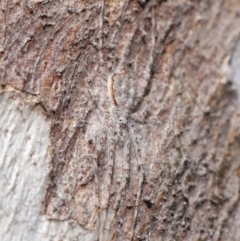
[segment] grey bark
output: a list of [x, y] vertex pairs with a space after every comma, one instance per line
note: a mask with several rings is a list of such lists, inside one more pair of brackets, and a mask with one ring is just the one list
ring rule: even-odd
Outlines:
[[223, 1], [206, 0], [200, 1], [123, 0], [79, 1], [43, 1], [39, 0], [13, 1], [1, 1], [0, 23], [0, 42], [1, 124], [1, 145], [3, 149], [0, 166], [2, 188], [6, 190], [1, 197], [0, 231], [4, 240], [138, 240], [194, 240], [235, 241], [240, 240], [240, 204], [239, 200], [240, 150], [239, 71], [239, 47], [237, 43], [240, 32], [240, 4], [237, 0]]

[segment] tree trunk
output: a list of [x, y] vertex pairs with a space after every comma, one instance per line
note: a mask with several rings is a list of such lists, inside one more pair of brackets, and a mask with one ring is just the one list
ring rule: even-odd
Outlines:
[[0, 232], [1, 240], [43, 240], [120, 241], [129, 240], [168, 241], [172, 240], [205, 241], [240, 241], [240, 204], [239, 200], [240, 156], [240, 96], [240, 44], [237, 44], [240, 31], [240, 3], [236, 0], [221, 1], [211, 0], [194, 1], [186, 0], [88, 0], [84, 1], [70, 0], [2, 0], [0, 16], [0, 110], [0, 187]]

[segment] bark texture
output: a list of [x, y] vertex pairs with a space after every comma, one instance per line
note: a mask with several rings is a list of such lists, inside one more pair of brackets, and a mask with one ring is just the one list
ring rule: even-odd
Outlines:
[[[233, 58], [240, 32], [240, 4], [238, 0], [221, 1], [209, 0], [195, 1], [127, 0], [75, 1], [9, 0], [1, 1], [0, 24], [0, 61], [1, 105], [8, 106], [12, 99], [26, 100], [41, 109], [41, 115], [45, 115], [50, 126], [49, 135], [51, 144], [47, 144], [50, 157], [41, 208], [44, 219], [68, 225], [74, 223], [74, 227], [63, 228], [61, 235], [51, 233], [51, 227], [45, 231], [44, 240], [94, 240], [106, 241], [111, 240], [157, 240], [236, 241], [240, 239], [240, 204], [239, 200], [240, 156], [240, 115], [237, 89], [233, 87], [238, 84], [238, 54]], [[10, 175], [20, 175], [21, 169], [19, 171]], [[6, 129], [2, 128], [2, 136]], [[4, 213], [0, 218], [6, 218]]]

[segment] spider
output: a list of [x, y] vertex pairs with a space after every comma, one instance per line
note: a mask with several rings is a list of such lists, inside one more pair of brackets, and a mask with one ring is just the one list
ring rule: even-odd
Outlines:
[[[98, 106], [97, 111], [101, 111], [97, 118], [96, 115], [91, 123], [91, 130], [89, 134], [94, 144], [95, 157], [97, 161], [96, 174], [96, 183], [98, 195], [98, 236], [100, 241], [113, 240], [117, 224], [120, 230], [122, 226], [131, 227], [131, 231], [128, 235], [127, 239], [132, 240], [137, 219], [141, 197], [142, 187], [144, 179], [144, 167], [146, 151], [141, 151], [148, 146], [146, 142], [142, 141], [142, 130], [140, 125], [145, 122], [141, 120], [139, 108], [151, 78], [150, 74], [153, 62], [153, 55], [155, 44], [155, 37], [154, 30], [155, 26], [154, 17], [154, 0], [149, 7], [151, 10], [152, 22], [151, 35], [152, 39], [149, 51], [148, 65], [143, 67], [142, 71], [142, 81], [139, 81], [137, 76], [132, 76], [133, 71], [125, 71], [124, 62], [129, 51], [129, 43], [125, 45], [125, 49], [120, 57], [119, 65], [115, 69], [115, 73], [109, 73], [107, 77], [107, 88], [102, 88], [101, 84], [93, 89], [102, 90], [104, 94], [95, 93], [97, 97]], [[103, 43], [101, 38], [100, 45], [100, 53], [99, 57], [101, 65], [104, 63], [102, 49]], [[125, 221], [121, 218], [129, 211], [124, 210], [126, 205], [131, 209], [126, 216]], [[137, 21], [134, 25], [133, 34], [138, 27]], [[103, 68], [100, 72], [103, 74], [108, 72]], [[138, 191], [132, 195], [132, 190]], [[128, 41], [132, 41], [130, 36]], [[108, 95], [104, 95], [107, 91]]]
[[134, 203], [131, 204], [133, 210], [133, 220], [131, 223], [132, 228], [131, 239], [132, 239], [137, 216], [138, 214], [138, 208], [140, 201], [142, 186], [144, 178], [144, 158], [139, 147], [144, 143], [139, 144], [141, 138], [139, 129], [137, 127], [136, 120], [141, 118], [134, 112], [136, 107], [139, 103], [140, 97], [136, 87], [136, 81], [124, 72], [111, 75], [108, 79], [107, 85], [109, 102], [108, 109], [102, 116], [102, 123], [96, 123], [95, 132], [93, 137], [96, 148], [96, 159], [98, 159], [97, 184], [99, 186], [98, 195], [99, 207], [101, 211], [98, 218], [99, 234], [99, 240], [111, 240], [113, 235], [108, 232], [115, 229], [110, 227], [116, 217], [122, 202], [126, 197], [125, 192], [137, 185], [137, 191]]

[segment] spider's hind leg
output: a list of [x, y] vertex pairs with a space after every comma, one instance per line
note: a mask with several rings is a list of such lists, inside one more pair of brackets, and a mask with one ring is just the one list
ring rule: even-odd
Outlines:
[[142, 156], [140, 152], [139, 146], [136, 134], [135, 135], [134, 127], [133, 123], [130, 123], [129, 126], [129, 132], [131, 140], [133, 144], [133, 150], [134, 150], [138, 165], [138, 174], [139, 172], [138, 183], [137, 196], [136, 198], [134, 214], [133, 225], [131, 236], [131, 240], [133, 239], [135, 226], [136, 226], [136, 221], [138, 214], [139, 206], [142, 192], [142, 188], [145, 172], [144, 174], [143, 160]]
[[107, 138], [106, 137], [107, 150], [106, 157], [107, 161], [108, 162], [104, 163], [103, 170], [103, 182], [98, 184], [101, 186], [101, 205], [100, 205], [102, 210], [100, 210], [99, 218], [100, 224], [99, 222], [100, 227], [99, 238], [100, 241], [107, 241], [106, 237], [109, 236], [110, 228], [111, 223], [109, 222], [108, 218], [110, 207], [110, 202], [111, 193], [114, 171], [114, 152], [115, 148], [114, 143], [114, 124], [110, 122], [108, 122], [107, 127], [108, 129], [106, 130]]
[[104, 237], [106, 241], [114, 240], [114, 237], [118, 232], [115, 227], [119, 227], [119, 211], [121, 214], [122, 210], [122, 205], [126, 199], [125, 192], [127, 188], [130, 176], [130, 154], [131, 142], [129, 136], [129, 131], [125, 129], [120, 129], [115, 136], [116, 142], [115, 150], [116, 154], [114, 158], [114, 163], [115, 161], [114, 168], [116, 169], [113, 174], [112, 191], [111, 189], [113, 195], [110, 198], [111, 207], [109, 204], [109, 208], [107, 212], [107, 221], [109, 224], [108, 231], [109, 229], [108, 235]]

